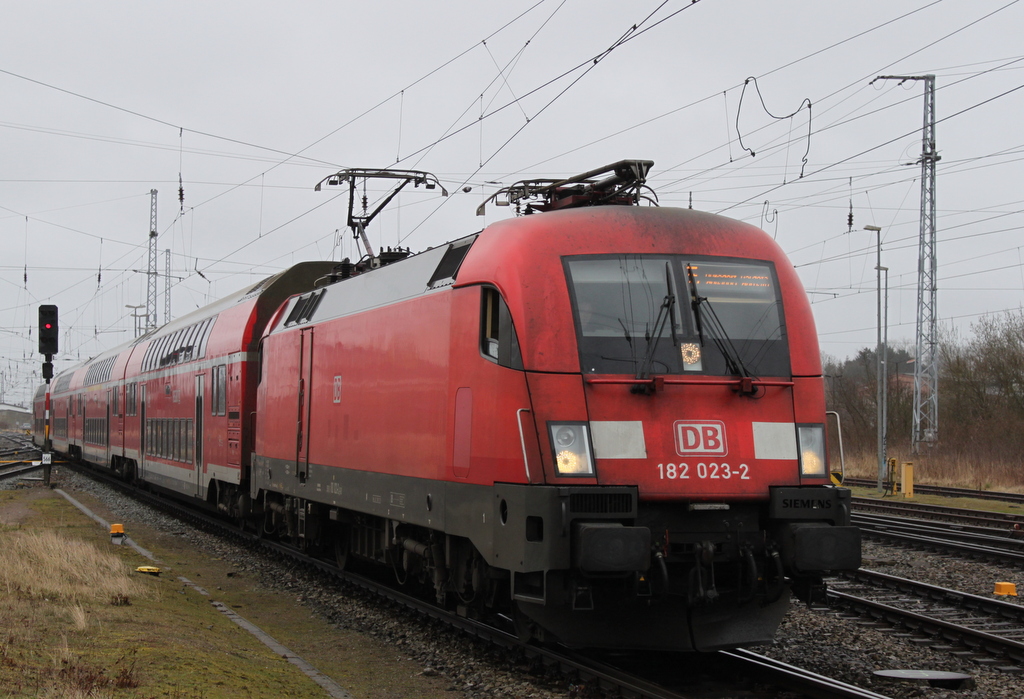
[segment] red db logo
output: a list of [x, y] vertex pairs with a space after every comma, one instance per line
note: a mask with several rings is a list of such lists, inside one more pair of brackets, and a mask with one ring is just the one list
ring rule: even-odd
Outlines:
[[728, 452], [724, 423], [720, 421], [675, 421], [674, 426], [677, 454], [681, 456], [696, 455], [705, 455], [724, 456]]

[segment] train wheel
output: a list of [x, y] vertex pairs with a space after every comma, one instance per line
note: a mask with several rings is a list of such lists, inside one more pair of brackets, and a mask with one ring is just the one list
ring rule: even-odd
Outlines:
[[247, 493], [241, 493], [236, 496], [234, 512], [235, 512], [235, 521], [237, 525], [243, 533], [252, 529], [251, 514], [251, 502]]

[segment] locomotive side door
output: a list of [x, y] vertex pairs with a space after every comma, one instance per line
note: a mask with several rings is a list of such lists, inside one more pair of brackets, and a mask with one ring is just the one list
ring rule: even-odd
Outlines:
[[195, 495], [201, 497], [203, 481], [203, 443], [204, 375], [199, 373], [195, 378], [194, 452], [193, 464], [195, 471]]
[[313, 343], [313, 328], [305, 328], [300, 331], [299, 344], [299, 362], [298, 395], [296, 435], [296, 474], [300, 482], [305, 482], [308, 474], [309, 456], [308, 452], [311, 403]]

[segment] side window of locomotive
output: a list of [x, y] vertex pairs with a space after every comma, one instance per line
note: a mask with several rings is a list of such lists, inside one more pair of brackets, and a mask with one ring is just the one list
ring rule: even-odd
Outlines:
[[482, 295], [481, 316], [481, 339], [480, 350], [483, 356], [501, 366], [522, 370], [523, 364], [519, 345], [508, 307], [497, 290], [489, 287], [484, 287]]

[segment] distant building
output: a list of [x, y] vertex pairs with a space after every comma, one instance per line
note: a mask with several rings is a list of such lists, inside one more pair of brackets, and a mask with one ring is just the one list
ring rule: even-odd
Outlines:
[[0, 403], [0, 429], [14, 430], [27, 429], [31, 427], [32, 419], [32, 413], [30, 410], [16, 406]]

